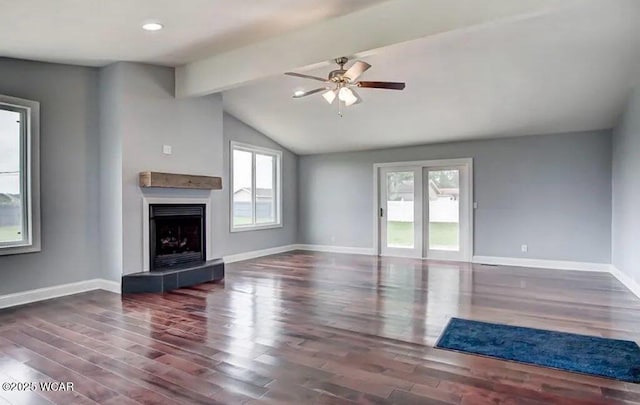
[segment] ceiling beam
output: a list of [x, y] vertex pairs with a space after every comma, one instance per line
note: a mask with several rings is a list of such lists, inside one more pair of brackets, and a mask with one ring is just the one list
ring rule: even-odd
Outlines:
[[560, 0], [391, 0], [353, 13], [328, 20], [301, 29], [240, 48], [211, 56], [176, 68], [176, 97], [200, 96], [222, 91], [236, 86], [291, 70], [327, 62], [336, 57], [354, 55], [399, 43], [453, 30], [521, 16], [546, 12], [552, 6], [559, 4]]

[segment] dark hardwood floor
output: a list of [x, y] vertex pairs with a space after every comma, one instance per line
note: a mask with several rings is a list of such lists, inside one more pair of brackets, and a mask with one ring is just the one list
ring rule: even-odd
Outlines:
[[560, 404], [640, 403], [640, 385], [633, 384], [434, 349], [433, 344], [451, 316], [640, 341], [640, 301], [609, 274], [498, 267], [306, 252], [294, 252], [228, 265], [226, 282], [178, 290], [164, 294], [119, 295], [97, 291], [0, 311], [0, 382], [73, 381], [74, 392], [0, 392], [0, 404], [176, 404], [245, 403], [486, 404]]

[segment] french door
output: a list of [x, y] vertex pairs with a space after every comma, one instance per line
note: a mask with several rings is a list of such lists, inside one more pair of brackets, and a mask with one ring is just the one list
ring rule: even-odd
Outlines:
[[425, 257], [432, 259], [463, 261], [471, 260], [469, 249], [471, 238], [469, 207], [471, 203], [469, 199], [469, 178], [467, 166], [436, 167], [423, 168], [424, 195], [425, 201], [424, 209], [425, 213]]
[[390, 166], [385, 164], [376, 168], [378, 177], [377, 182], [379, 192], [378, 199], [378, 251], [380, 255], [463, 261], [470, 261], [472, 253], [472, 220], [471, 159], [455, 159], [457, 160], [437, 161], [411, 162], [406, 165]]
[[381, 254], [387, 256], [422, 257], [422, 182], [422, 170], [418, 167], [389, 167], [380, 169], [381, 186], [380, 191], [380, 230], [382, 237]]

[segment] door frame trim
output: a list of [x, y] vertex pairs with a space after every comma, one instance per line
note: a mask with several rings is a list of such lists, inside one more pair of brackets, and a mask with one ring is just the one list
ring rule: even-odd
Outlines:
[[468, 170], [469, 181], [468, 190], [469, 195], [467, 207], [469, 218], [469, 239], [468, 237], [465, 261], [471, 262], [473, 256], [474, 238], [474, 186], [473, 163], [473, 158], [457, 158], [455, 159], [443, 159], [376, 163], [373, 164], [373, 228], [374, 254], [380, 257], [381, 253], [381, 242], [379, 212], [380, 206], [380, 169], [386, 167], [420, 167], [422, 171], [424, 168], [438, 166], [466, 166]]

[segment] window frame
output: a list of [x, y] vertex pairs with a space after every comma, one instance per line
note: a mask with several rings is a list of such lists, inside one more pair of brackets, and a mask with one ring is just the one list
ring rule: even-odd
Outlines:
[[[282, 151], [234, 141], [230, 141], [229, 158], [229, 177], [230, 181], [229, 196], [229, 228], [231, 233], [250, 231], [281, 228], [283, 227], [282, 212]], [[253, 224], [234, 226], [234, 151], [237, 150], [252, 153], [252, 196], [251, 200], [252, 210], [252, 216]], [[256, 219], [256, 154], [272, 156], [274, 160], [273, 182], [274, 186], [275, 211], [276, 221], [262, 224], [255, 223]]]
[[24, 193], [22, 208], [23, 214], [23, 225], [26, 230], [27, 238], [19, 242], [0, 242], [0, 256], [37, 252], [41, 251], [40, 191], [40, 106], [39, 102], [4, 95], [0, 95], [0, 106], [7, 106], [6, 110], [20, 112], [26, 120], [26, 125], [22, 125], [20, 166], [21, 174], [21, 192]]

